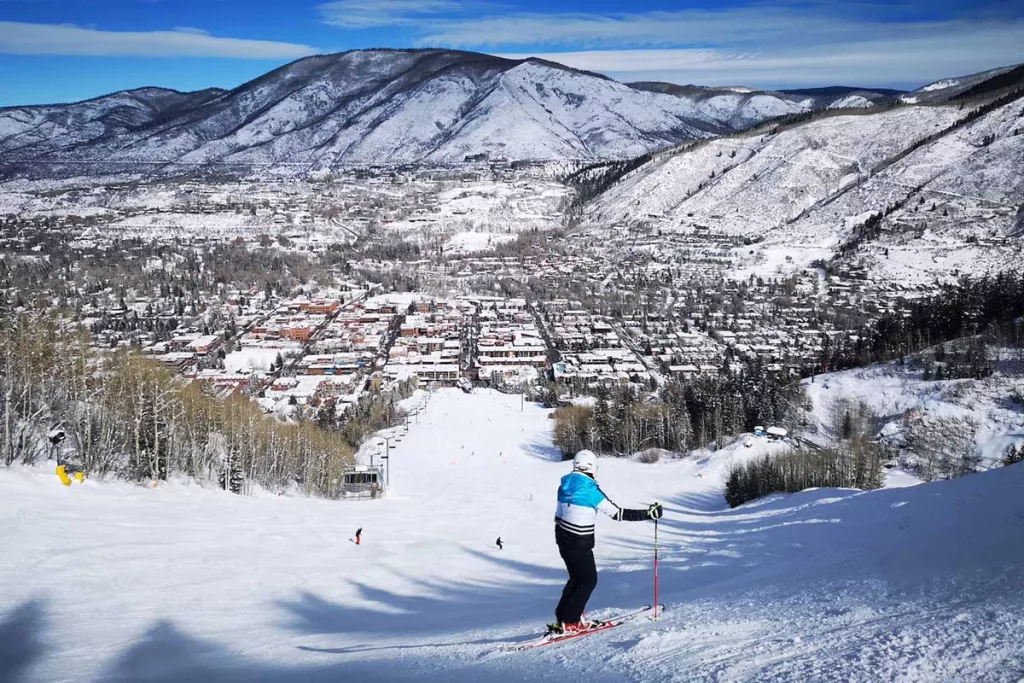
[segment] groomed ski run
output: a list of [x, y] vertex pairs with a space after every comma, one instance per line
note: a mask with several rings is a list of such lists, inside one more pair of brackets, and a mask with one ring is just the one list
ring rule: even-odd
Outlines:
[[[609, 495], [626, 502], [662, 501], [667, 515], [660, 523], [661, 599], [669, 607], [659, 621], [512, 656], [497, 651], [501, 644], [544, 627], [566, 579], [551, 531], [556, 486], [568, 467], [551, 444], [549, 411], [494, 391], [437, 390], [391, 455], [391, 494], [383, 500], [351, 503], [259, 493], [245, 498], [179, 481], [151, 487], [91, 480], [69, 488], [60, 485], [49, 466], [0, 471], [0, 679], [19, 683], [47, 681], [466, 681], [965, 681], [1018, 682], [1024, 670], [1024, 464], [941, 483], [876, 491], [814, 490], [726, 509], [720, 491], [728, 464], [778, 448], [762, 440], [655, 464], [602, 458], [599, 480]], [[652, 602], [653, 525], [599, 521], [596, 553], [600, 579], [589, 609], [611, 613]], [[349, 540], [362, 527], [362, 545]]]

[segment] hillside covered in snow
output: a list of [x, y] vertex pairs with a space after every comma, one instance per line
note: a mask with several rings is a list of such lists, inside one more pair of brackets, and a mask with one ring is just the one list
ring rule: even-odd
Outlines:
[[[150, 486], [94, 481], [63, 488], [49, 468], [0, 470], [0, 680], [24, 683], [39, 681], [447, 681], [836, 681], [863, 680], [1016, 682], [1024, 669], [1024, 524], [1024, 464], [950, 481], [899, 488], [913, 480], [890, 479], [890, 488], [869, 492], [823, 489], [766, 498], [729, 511], [721, 496], [729, 465], [786, 448], [751, 436], [721, 450], [648, 464], [625, 459], [601, 459], [599, 477], [604, 491], [624, 507], [662, 500], [667, 513], [660, 525], [660, 592], [667, 609], [658, 622], [640, 621], [580, 640], [524, 653], [503, 653], [501, 647], [531, 637], [549, 619], [565, 576], [554, 542], [551, 517], [559, 478], [569, 470], [551, 444], [549, 411], [497, 392], [436, 391], [391, 454], [391, 493], [380, 501], [344, 502], [262, 494], [244, 498], [181, 481]], [[651, 602], [654, 524], [598, 520], [597, 560], [601, 578], [588, 613], [594, 617]], [[351, 539], [361, 526], [362, 545]]]
[[875, 278], [925, 283], [966, 273], [984, 272], [1019, 261], [1024, 223], [1024, 70], [993, 74], [991, 89], [973, 79], [976, 96], [939, 105], [909, 105], [848, 112], [824, 111], [804, 121], [765, 125], [744, 133], [686, 145], [661, 153], [620, 180], [586, 207], [581, 225], [598, 233], [626, 225], [645, 224], [660, 231], [736, 241], [745, 245], [734, 250], [737, 275], [776, 276], [821, 259], [865, 267]]
[[1024, 442], [1024, 378], [1021, 355], [1018, 351], [993, 347], [988, 350], [996, 369], [992, 375], [982, 378], [958, 379], [933, 379], [920, 357], [827, 374], [802, 382], [810, 402], [809, 420], [804, 431], [813, 443], [831, 447], [837, 440], [836, 425], [842, 422], [844, 414], [862, 415], [875, 439], [888, 447], [894, 461], [914, 470], [927, 479], [946, 478], [967, 470], [999, 468], [1009, 447]]

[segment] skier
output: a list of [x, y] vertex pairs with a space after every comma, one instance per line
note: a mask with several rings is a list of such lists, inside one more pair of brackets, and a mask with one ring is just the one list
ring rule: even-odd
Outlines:
[[597, 572], [593, 552], [595, 541], [596, 512], [600, 511], [619, 521], [641, 521], [661, 518], [664, 510], [658, 502], [645, 509], [621, 509], [608, 499], [596, 482], [597, 456], [589, 450], [581, 450], [574, 458], [572, 472], [561, 479], [555, 518], [555, 536], [559, 551], [568, 571], [569, 577], [555, 611], [556, 622], [549, 625], [549, 631], [556, 633], [572, 633], [586, 630], [598, 624], [583, 622], [584, 608], [597, 583]]
[[499, 549], [499, 550], [503, 549], [503, 544], [501, 539], [499, 535], [496, 541], [496, 544]]
[[361, 537], [362, 529], [361, 527], [356, 530], [355, 535], [355, 543], [358, 545], [362, 544], [361, 543]]

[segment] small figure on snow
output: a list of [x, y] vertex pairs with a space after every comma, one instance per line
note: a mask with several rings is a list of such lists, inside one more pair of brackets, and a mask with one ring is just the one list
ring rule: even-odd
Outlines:
[[358, 545], [362, 544], [361, 543], [361, 539], [362, 529], [361, 527], [356, 530], [355, 535], [355, 543]]
[[607, 498], [596, 482], [597, 456], [588, 449], [578, 452], [573, 461], [573, 471], [562, 478], [558, 491], [558, 500], [555, 518], [555, 535], [560, 555], [565, 563], [569, 577], [555, 611], [556, 623], [549, 625], [549, 631], [557, 633], [571, 633], [591, 629], [597, 622], [587, 623], [583, 621], [584, 610], [598, 579], [593, 552], [595, 541], [595, 523], [598, 510], [618, 521], [642, 521], [661, 518], [663, 514], [662, 506], [656, 502], [645, 509], [621, 509]]
[[500, 536], [496, 539], [496, 544], [499, 550], [503, 549], [503, 543], [500, 537]]

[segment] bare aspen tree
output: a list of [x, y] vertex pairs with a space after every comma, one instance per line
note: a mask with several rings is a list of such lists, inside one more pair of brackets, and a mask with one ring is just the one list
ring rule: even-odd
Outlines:
[[47, 425], [62, 424], [71, 436], [66, 447], [77, 466], [97, 474], [111, 473], [137, 480], [166, 478], [171, 472], [180, 472], [202, 481], [213, 481], [223, 474], [236, 480], [235, 490], [250, 491], [256, 484], [279, 489], [291, 482], [300, 483], [309, 495], [335, 495], [341, 468], [352, 461], [352, 450], [341, 433], [325, 432], [314, 424], [284, 424], [262, 413], [258, 406], [241, 395], [219, 400], [198, 385], [174, 376], [171, 371], [128, 350], [109, 352], [90, 349], [87, 336], [41, 316], [0, 317], [0, 408], [2, 423], [1, 458], [6, 466], [19, 461], [29, 462], [50, 452]]

